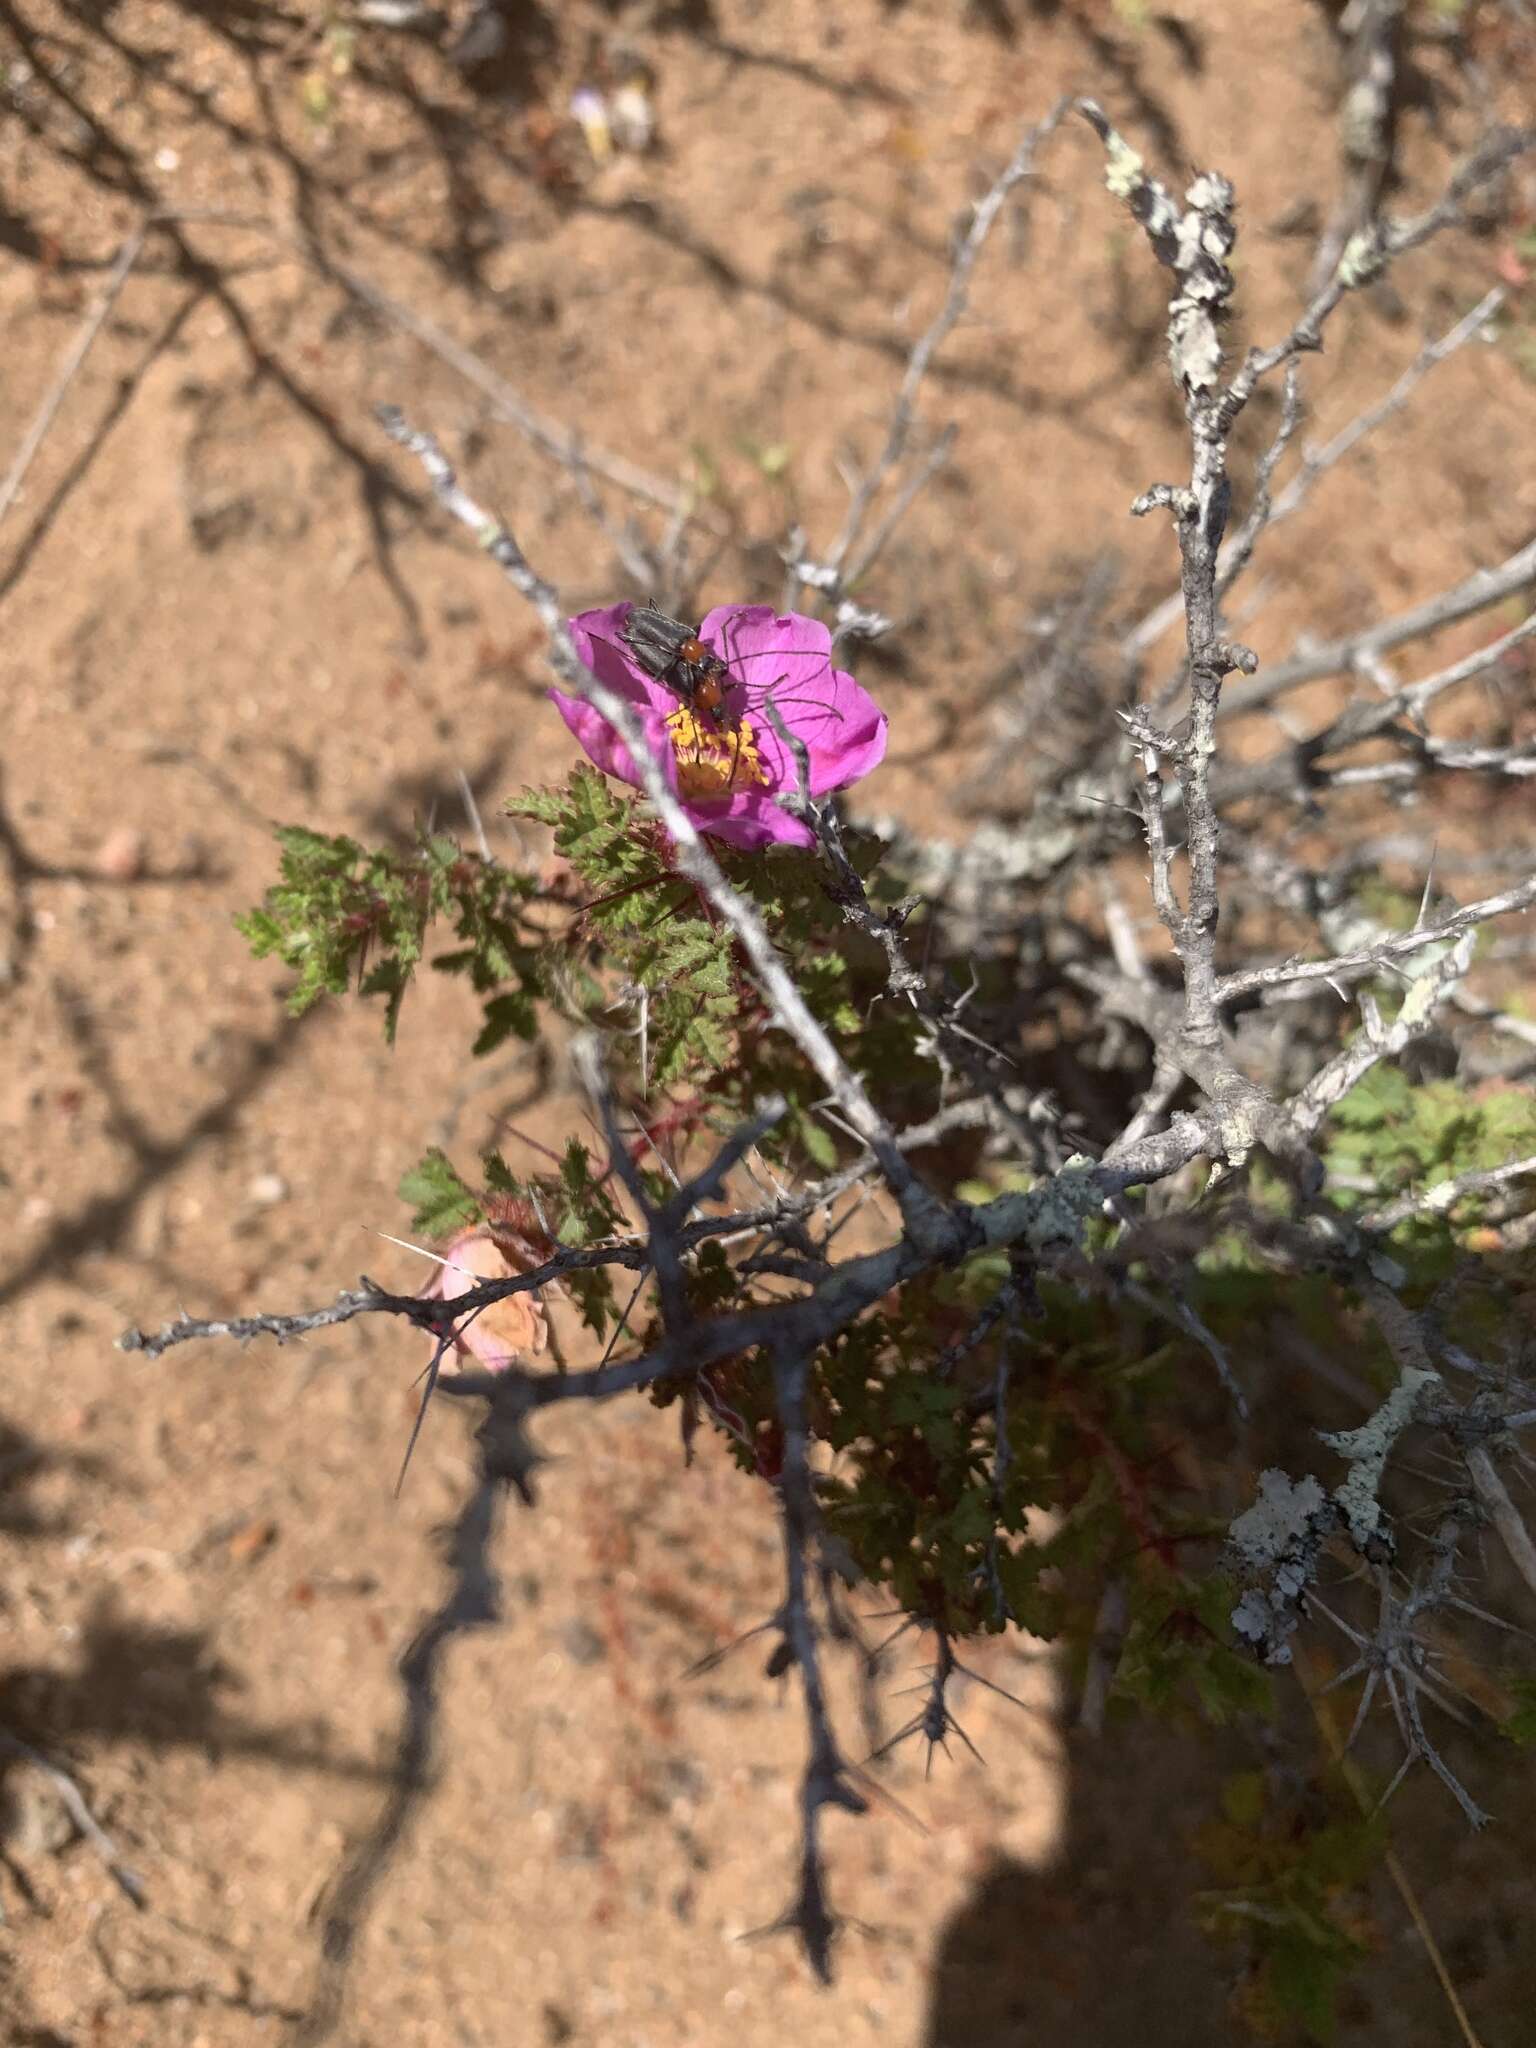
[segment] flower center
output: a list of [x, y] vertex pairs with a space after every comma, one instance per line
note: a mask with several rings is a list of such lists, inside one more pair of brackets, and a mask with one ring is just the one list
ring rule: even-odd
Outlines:
[[769, 786], [771, 778], [759, 756], [752, 725], [744, 719], [726, 732], [702, 724], [688, 707], [682, 706], [665, 720], [677, 761], [679, 793], [686, 799], [697, 800], [725, 797], [754, 785]]

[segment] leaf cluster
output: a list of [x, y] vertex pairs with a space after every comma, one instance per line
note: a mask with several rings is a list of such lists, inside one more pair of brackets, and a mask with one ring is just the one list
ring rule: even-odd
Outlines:
[[[1370, 1206], [1409, 1189], [1489, 1169], [1536, 1149], [1536, 1099], [1528, 1089], [1504, 1086], [1475, 1091], [1459, 1080], [1411, 1080], [1399, 1067], [1382, 1063], [1371, 1070], [1335, 1107], [1327, 1134], [1326, 1158], [1331, 1169], [1348, 1179], [1337, 1198], [1344, 1207]], [[1359, 1182], [1375, 1190], [1368, 1195], [1360, 1191]]]
[[437, 971], [466, 975], [483, 1004], [484, 1021], [473, 1050], [483, 1054], [513, 1035], [526, 1040], [535, 1034], [535, 1002], [541, 987], [537, 950], [526, 924], [526, 908], [535, 888], [530, 878], [462, 850], [451, 837], [421, 833], [408, 853], [365, 848], [347, 836], [324, 836], [303, 827], [279, 827], [280, 878], [258, 907], [234, 919], [257, 959], [275, 955], [298, 977], [286, 998], [291, 1014], [301, 1015], [326, 995], [341, 995], [355, 982], [359, 995], [384, 997], [386, 1037], [393, 1043], [406, 990], [424, 955], [428, 929], [446, 919], [460, 944], [431, 963]]
[[[1373, 1208], [1404, 1194], [1426, 1194], [1464, 1176], [1487, 1172], [1511, 1160], [1536, 1154], [1536, 1099], [1528, 1089], [1496, 1084], [1473, 1090], [1460, 1080], [1412, 1080], [1395, 1066], [1376, 1067], [1337, 1105], [1329, 1127], [1325, 1154], [1338, 1205], [1348, 1213]], [[1449, 1207], [1436, 1200], [1402, 1220], [1389, 1235], [1391, 1248], [1419, 1292], [1443, 1282], [1457, 1269], [1459, 1253], [1478, 1244], [1477, 1229], [1495, 1200], [1506, 1216], [1509, 1203], [1523, 1201], [1518, 1184], [1496, 1190], [1465, 1192]]]
[[1275, 2039], [1298, 2023], [1311, 2040], [1329, 2044], [1336, 2036], [1338, 1990], [1371, 1946], [1372, 1932], [1365, 1887], [1386, 1843], [1381, 1817], [1363, 1818], [1334, 1772], [1311, 1786], [1303, 1800], [1276, 1800], [1267, 1777], [1257, 1770], [1228, 1777], [1222, 1789], [1220, 1817], [1207, 1821], [1195, 1834], [1195, 1848], [1222, 1886], [1202, 1900], [1202, 1920], [1210, 1936], [1247, 1951], [1248, 1971], [1240, 2002], [1245, 2019], [1262, 2036]]
[[[790, 1107], [785, 1121], [763, 1149], [776, 1165], [830, 1169], [839, 1157], [839, 1145], [817, 1113], [817, 1083], [771, 1023], [742, 967], [734, 937], [674, 865], [666, 835], [647, 820], [639, 800], [582, 763], [561, 786], [524, 792], [508, 804], [512, 814], [544, 825], [582, 892], [573, 922], [551, 936], [545, 959], [545, 979], [571, 1018], [613, 1026], [616, 1012], [624, 1015], [629, 1077], [644, 1097], [706, 1086], [720, 1126], [769, 1093], [781, 1095]], [[912, 1074], [911, 1014], [878, 1002], [884, 983], [883, 955], [852, 929], [831, 893], [818, 855], [777, 847], [767, 854], [716, 850], [729, 882], [757, 907], [809, 1007], [852, 1066], [873, 1084]], [[850, 834], [849, 856], [861, 878], [872, 876], [882, 850], [873, 836]]]
[[609, 1020], [622, 1007], [638, 1014], [634, 1038], [644, 1037], [645, 1082], [666, 1089], [730, 1062], [741, 999], [730, 934], [707, 915], [692, 885], [671, 867], [664, 835], [640, 819], [638, 802], [583, 763], [557, 788], [525, 792], [508, 803], [509, 813], [549, 827], [557, 856], [567, 862], [585, 893], [573, 925], [552, 940], [549, 980], [571, 1015], [585, 1021]]

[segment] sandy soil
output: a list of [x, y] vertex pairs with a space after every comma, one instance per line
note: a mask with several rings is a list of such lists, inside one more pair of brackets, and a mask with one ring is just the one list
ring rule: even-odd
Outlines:
[[[0, 312], [5, 334], [0, 460], [18, 445], [126, 236], [148, 207], [221, 212], [152, 238], [66, 399], [0, 535], [4, 748], [0, 1111], [6, 1203], [0, 1451], [0, 1725], [70, 1765], [147, 1885], [152, 1909], [136, 1915], [30, 1771], [12, 1768], [0, 1895], [0, 2032], [18, 2048], [255, 2048], [327, 2013], [346, 2044], [976, 2044], [1226, 2040], [1232, 1967], [1192, 1930], [1190, 1845], [1226, 1752], [1209, 1737], [1146, 1730], [1083, 1749], [1057, 1725], [1058, 1674], [1027, 1644], [978, 1655], [1027, 1712], [976, 1688], [961, 1711], [988, 1769], [902, 1753], [888, 1783], [928, 1832], [882, 1810], [835, 1837], [838, 1895], [858, 1918], [830, 1993], [813, 1987], [785, 1941], [741, 1942], [788, 1898], [799, 1720], [748, 1648], [699, 1681], [682, 1674], [774, 1604], [771, 1504], [710, 1453], [683, 1479], [671, 1420], [646, 1406], [557, 1419], [539, 1512], [508, 1519], [506, 1625], [454, 1651], [434, 1790], [367, 1896], [349, 1969], [322, 1968], [319, 1929], [390, 1795], [401, 1711], [395, 1660], [441, 1586], [440, 1532], [468, 1471], [460, 1419], [435, 1412], [401, 1501], [391, 1496], [419, 1358], [390, 1333], [355, 1329], [295, 1350], [190, 1349], [152, 1367], [113, 1350], [125, 1325], [320, 1302], [362, 1270], [406, 1286], [419, 1269], [371, 1232], [401, 1228], [400, 1168], [449, 1131], [467, 1155], [499, 1125], [551, 1139], [575, 1116], [558, 1064], [529, 1058], [466, 1076], [463, 992], [415, 992], [393, 1054], [360, 1008], [285, 1020], [277, 976], [251, 962], [229, 922], [272, 878], [271, 820], [390, 837], [428, 813], [455, 824], [462, 769], [499, 850], [516, 849], [497, 798], [566, 767], [571, 742], [544, 705], [536, 634], [373, 427], [370, 407], [393, 399], [438, 432], [576, 607], [629, 589], [572, 483], [355, 283], [362, 278], [471, 348], [530, 405], [661, 478], [710, 477], [723, 539], [707, 598], [770, 594], [786, 518], [829, 536], [846, 504], [845, 463], [871, 453], [907, 349], [943, 293], [949, 223], [1059, 91], [1090, 88], [1162, 166], [1220, 165], [1244, 199], [1241, 339], [1288, 325], [1338, 184], [1336, 54], [1321, 10], [1282, 0], [1176, 5], [1137, 29], [1107, 6], [721, 0], [720, 6], [515, 8], [508, 55], [474, 90], [424, 41], [368, 28], [343, 76], [328, 16], [291, 6], [19, 1], [0, 10]], [[870, 675], [893, 714], [893, 757], [866, 800], [935, 829], [957, 817], [983, 746], [974, 692], [1046, 591], [1107, 549], [1124, 557], [1119, 607], [1133, 618], [1168, 586], [1168, 537], [1124, 518], [1130, 499], [1180, 463], [1180, 416], [1160, 361], [1161, 284], [1107, 197], [1086, 130], [1053, 146], [1026, 228], [1000, 233], [924, 407], [960, 429], [955, 460], [892, 548], [871, 600], [918, 616]], [[1469, 349], [1268, 547], [1264, 608], [1244, 628], [1267, 655], [1413, 601], [1525, 541], [1536, 518], [1536, 387], [1509, 350]], [[1523, 2042], [1536, 1984], [1517, 1791], [1494, 1840], [1466, 1841], [1429, 1786], [1403, 1794], [1404, 1854], [1488, 2048]], [[1500, 233], [1446, 240], [1341, 318], [1310, 380], [1318, 438], [1348, 419], [1496, 279]], [[1379, 1955], [1348, 2009], [1350, 2040], [1413, 2048], [1453, 2038], [1417, 1936], [1383, 1890]], [[654, 66], [660, 147], [598, 169], [560, 115], [616, 32]], [[1405, 204], [1431, 197], [1480, 110], [1444, 53], [1428, 52], [1404, 126]], [[1518, 97], [1520, 48], [1493, 43], [1500, 90]]]

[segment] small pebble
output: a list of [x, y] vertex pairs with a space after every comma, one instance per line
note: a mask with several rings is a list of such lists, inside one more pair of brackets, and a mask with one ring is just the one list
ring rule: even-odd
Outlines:
[[277, 1540], [278, 1530], [276, 1522], [270, 1519], [257, 1519], [244, 1524], [229, 1538], [228, 1553], [233, 1561], [241, 1563], [252, 1562]]
[[0, 1835], [20, 1858], [59, 1853], [75, 1839], [76, 1829], [51, 1778], [34, 1766], [24, 1762], [9, 1767], [0, 1799]]
[[605, 1654], [606, 1647], [602, 1636], [585, 1619], [578, 1617], [569, 1622], [561, 1633], [566, 1651], [578, 1665], [587, 1666], [600, 1661]]
[[146, 847], [143, 834], [134, 827], [122, 825], [109, 832], [97, 848], [93, 862], [95, 872], [105, 880], [125, 882], [137, 879], [143, 872]]
[[251, 1200], [261, 1206], [274, 1206], [286, 1200], [290, 1191], [288, 1185], [281, 1175], [274, 1172], [267, 1172], [256, 1175], [249, 1184], [248, 1193]]

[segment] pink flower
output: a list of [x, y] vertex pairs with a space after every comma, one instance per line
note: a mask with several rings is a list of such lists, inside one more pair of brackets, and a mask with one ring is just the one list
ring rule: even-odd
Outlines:
[[[832, 667], [830, 633], [823, 623], [797, 614], [777, 615], [771, 606], [729, 605], [710, 611], [697, 636], [727, 670], [715, 680], [723, 692], [720, 712], [712, 717], [707, 700], [692, 708], [683, 693], [650, 674], [620, 634], [635, 606], [623, 603], [582, 613], [568, 622], [578, 651], [590, 671], [634, 706], [670, 785], [699, 829], [741, 849], [757, 849], [774, 842], [812, 846], [815, 834], [775, 800], [799, 789], [796, 759], [766, 715], [770, 695], [786, 728], [806, 749], [813, 797], [845, 787], [871, 771], [884, 756], [888, 720], [853, 677]], [[599, 712], [580, 699], [552, 690], [554, 704], [590, 758], [603, 771], [637, 787], [641, 782], [628, 750]]]
[[[548, 1341], [545, 1313], [535, 1293], [531, 1290], [504, 1297], [461, 1324], [452, 1341], [453, 1350], [494, 1373], [544, 1351]], [[473, 1225], [457, 1233], [445, 1248], [444, 1261], [421, 1294], [421, 1299], [453, 1301], [488, 1280], [503, 1279], [528, 1268], [513, 1261], [487, 1225]]]

